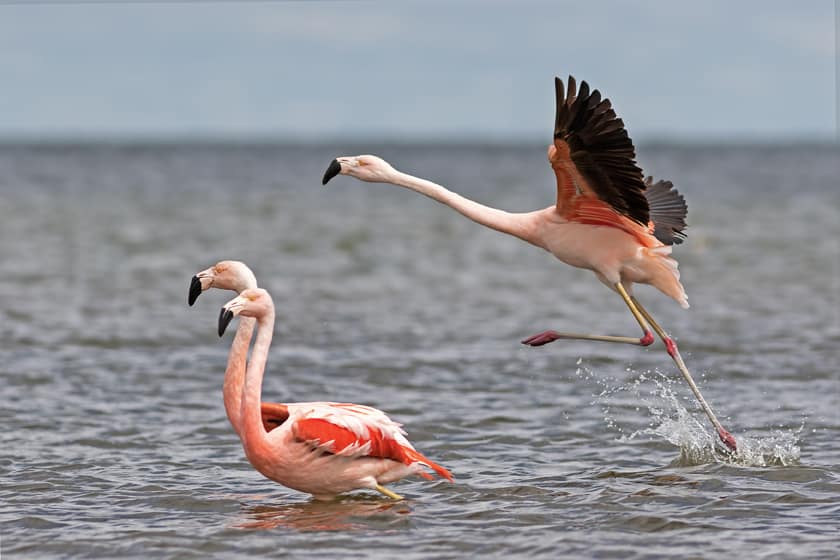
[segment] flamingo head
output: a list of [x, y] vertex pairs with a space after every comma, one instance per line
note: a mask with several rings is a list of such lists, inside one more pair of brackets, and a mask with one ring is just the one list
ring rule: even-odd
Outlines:
[[266, 290], [258, 288], [244, 290], [236, 297], [223, 306], [219, 316], [218, 331], [219, 336], [223, 335], [228, 325], [233, 318], [237, 316], [252, 317], [259, 318], [273, 312], [274, 308], [273, 302], [270, 295]]
[[247, 289], [257, 287], [257, 280], [249, 267], [240, 261], [225, 260], [219, 262], [213, 266], [202, 271], [193, 276], [190, 286], [188, 300], [191, 307], [202, 292], [212, 288], [232, 290], [239, 293]]
[[322, 184], [325, 185], [331, 179], [339, 174], [348, 175], [363, 181], [370, 182], [390, 182], [395, 172], [394, 168], [386, 161], [376, 156], [370, 155], [362, 155], [358, 156], [350, 156], [338, 157], [331, 162], [322, 179]]

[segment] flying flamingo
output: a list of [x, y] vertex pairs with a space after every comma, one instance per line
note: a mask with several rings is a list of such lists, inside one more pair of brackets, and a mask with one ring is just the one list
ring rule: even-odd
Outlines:
[[[267, 291], [258, 288], [245, 290], [224, 306], [219, 318], [219, 335], [223, 333], [234, 316], [255, 317], [258, 329], [250, 359], [247, 364], [241, 400], [240, 433], [247, 458], [261, 474], [290, 488], [311, 494], [318, 500], [326, 500], [355, 489], [366, 488], [376, 490], [392, 499], [403, 499], [384, 485], [413, 474], [433, 479], [423, 468], [429, 467], [440, 476], [452, 482], [450, 473], [415, 450], [398, 423], [391, 420], [382, 411], [366, 406], [344, 403], [318, 402], [285, 404], [288, 416], [282, 424], [270, 432], [265, 429], [261, 416], [261, 386], [269, 349], [273, 335], [275, 315], [273, 300]], [[234, 344], [230, 354], [237, 352]]]
[[[241, 428], [240, 411], [242, 388], [244, 380], [247, 354], [256, 321], [252, 318], [242, 318], [236, 332], [225, 373], [223, 385], [223, 398], [225, 410], [230, 423], [241, 438]], [[256, 277], [248, 266], [239, 261], [222, 261], [194, 275], [191, 281], [187, 304], [192, 306], [202, 292], [212, 288], [234, 291], [238, 293], [250, 288], [257, 288]], [[284, 404], [262, 402], [261, 407], [263, 423], [266, 430], [270, 431], [283, 422], [289, 416]]]
[[642, 329], [641, 338], [546, 331], [522, 340], [525, 345], [538, 346], [560, 339], [579, 339], [649, 346], [654, 342], [651, 326], [658, 335], [723, 442], [732, 452], [737, 449], [736, 440], [720, 423], [698, 389], [680, 354], [676, 343], [633, 295], [633, 283], [650, 284], [678, 302], [684, 308], [688, 307], [687, 297], [680, 282], [677, 262], [671, 257], [672, 245], [683, 241], [687, 209], [684, 199], [668, 181], [643, 180], [643, 175], [635, 160], [635, 149], [621, 119], [617, 118], [609, 100], [582, 81], [578, 91], [575, 79], [569, 76], [567, 91], [561, 79], [555, 77], [556, 111], [553, 144], [549, 146], [547, 156], [557, 178], [557, 203], [547, 208], [527, 213], [511, 213], [479, 204], [430, 181], [400, 172], [380, 158], [370, 155], [335, 158], [323, 177], [323, 185], [340, 173], [363, 181], [388, 183], [414, 190], [450, 207], [477, 223], [514, 236], [548, 251], [561, 261], [576, 267], [592, 270], [600, 281], [620, 295]]

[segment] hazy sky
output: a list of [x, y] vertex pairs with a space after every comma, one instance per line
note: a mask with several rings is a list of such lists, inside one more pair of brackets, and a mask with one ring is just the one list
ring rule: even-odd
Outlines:
[[729, 139], [835, 138], [837, 102], [835, 82], [837, 17], [834, 0], [784, 1], [510, 1], [313, 1], [289, 2], [83, 3], [72, 5], [12, 5], [0, 0], [0, 136], [42, 137], [82, 135], [153, 136], [266, 136], [313, 140], [352, 136], [418, 138], [543, 140], [551, 132], [553, 116], [553, 76], [573, 74], [610, 97], [634, 138]]

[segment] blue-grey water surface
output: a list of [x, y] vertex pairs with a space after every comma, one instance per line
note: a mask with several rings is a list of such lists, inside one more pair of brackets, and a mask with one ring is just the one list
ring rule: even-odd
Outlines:
[[[0, 411], [1, 423], [0, 554], [5, 558], [203, 558], [207, 557], [416, 558], [588, 557], [607, 558], [836, 558], [840, 553], [840, 431], [838, 392], [840, 208], [838, 155], [832, 146], [643, 147], [638, 157], [646, 172], [672, 179], [689, 200], [689, 238], [675, 250], [692, 307], [687, 311], [650, 287], [637, 288], [637, 296], [676, 338], [704, 393], [744, 450], [734, 461], [714, 452], [712, 432], [660, 343], [647, 349], [569, 340], [529, 349], [517, 341], [544, 329], [635, 335], [639, 329], [621, 301], [586, 271], [569, 268], [546, 253], [479, 226], [416, 192], [339, 177], [323, 188], [319, 179], [332, 157], [373, 151], [407, 172], [429, 178], [491, 206], [525, 212], [553, 202], [554, 181], [541, 146], [219, 145], [94, 145], [0, 146]], [[261, 477], [250, 467], [224, 414], [220, 392], [230, 334], [220, 340], [215, 332], [218, 308], [234, 294], [210, 291], [191, 309], [185, 301], [191, 275], [226, 257], [246, 261], [273, 295], [279, 316], [263, 392], [268, 401], [336, 400], [373, 404], [404, 424], [417, 448], [453, 471], [457, 483], [408, 479], [392, 486], [408, 500], [396, 503], [362, 491], [333, 503], [318, 503]]]

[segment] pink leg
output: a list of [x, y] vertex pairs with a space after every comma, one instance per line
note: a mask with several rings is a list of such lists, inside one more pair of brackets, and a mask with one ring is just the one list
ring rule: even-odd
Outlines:
[[709, 418], [715, 428], [720, 439], [729, 450], [733, 452], [737, 452], [737, 443], [733, 435], [722, 426], [700, 392], [686, 366], [680, 354], [676, 343], [656, 322], [647, 311], [635, 298], [631, 297], [630, 300], [636, 306], [638, 310], [647, 320], [663, 341], [669, 354], [677, 366], [706, 414]]
[[623, 299], [642, 329], [644, 335], [639, 339], [629, 337], [590, 335], [584, 335], [572, 333], [562, 333], [555, 331], [546, 331], [525, 339], [521, 343], [533, 346], [540, 346], [561, 339], [577, 339], [631, 344], [643, 346], [649, 346], [653, 341], [653, 336], [650, 330], [651, 325], [663, 341], [669, 354], [675, 363], [706, 414], [715, 428], [719, 437], [726, 447], [733, 452], [737, 451], [737, 444], [735, 439], [728, 431], [724, 429], [703, 397], [686, 366], [680, 354], [675, 341], [654, 321], [652, 317], [638, 302], [634, 297], [629, 296], [623, 285], [619, 282], [614, 287]]
[[524, 344], [532, 346], [541, 346], [552, 342], [559, 339], [572, 339], [619, 343], [636, 345], [641, 346], [650, 346], [654, 341], [654, 337], [644, 316], [634, 309], [623, 287], [619, 282], [616, 286], [618, 292], [624, 298], [630, 309], [643, 331], [643, 335], [639, 338], [621, 336], [603, 335], [595, 335], [571, 333], [565, 333], [549, 330], [537, 334], [520, 341]]
[[521, 341], [524, 344], [536, 347], [544, 345], [560, 339], [574, 339], [621, 343], [643, 346], [648, 346], [654, 342], [654, 337], [650, 330], [645, 329], [642, 337], [638, 338], [618, 336], [602, 335], [592, 335], [572, 333], [563, 333], [552, 330], [549, 330], [536, 334]]

